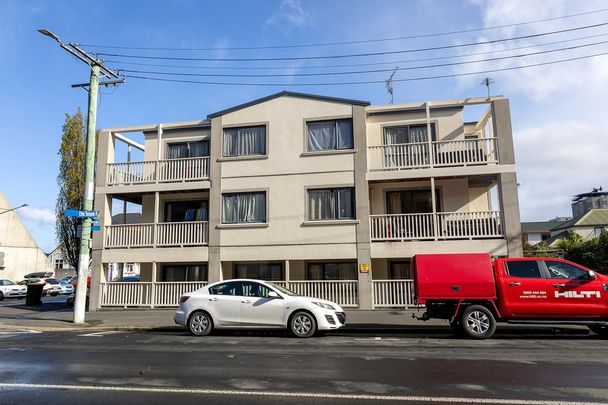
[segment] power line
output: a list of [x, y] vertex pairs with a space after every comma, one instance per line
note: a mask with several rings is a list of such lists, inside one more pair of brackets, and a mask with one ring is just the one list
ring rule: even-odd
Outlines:
[[571, 50], [589, 47], [608, 43], [607, 40], [598, 42], [550, 50], [540, 51], [530, 53], [468, 61], [406, 67], [400, 67], [389, 69], [364, 70], [335, 72], [309, 73], [277, 74], [216, 74], [194, 73], [172, 72], [166, 72], [139, 70], [121, 69], [120, 72], [143, 74], [148, 74], [172, 76], [211, 77], [292, 77], [335, 76], [393, 72], [409, 70], [414, 70], [463, 65], [518, 58]]
[[[133, 75], [127, 77], [137, 79], [169, 82], [194, 84], [217, 85], [244, 86], [288, 87], [317, 86], [349, 85], [370, 84], [384, 83], [384, 80], [353, 81], [349, 82], [317, 83], [253, 83], [231, 82], [220, 82], [204, 81], [173, 79]], [[393, 79], [394, 82], [403, 82], [427, 80], [467, 76], [500, 72], [512, 70], [516, 70], [533, 67], [549, 65], [592, 58], [601, 56], [608, 55], [608, 52], [594, 54], [540, 63], [480, 71], [450, 74], [446, 75], [425, 76], [400, 79]]]
[[363, 40], [321, 43], [286, 45], [264, 46], [238, 47], [193, 48], [159, 47], [143, 47], [93, 44], [80, 44], [81, 46], [93, 48], [137, 50], [181, 51], [207, 51], [230, 50], [250, 50], [281, 49], [315, 47], [345, 45], [381, 42], [434, 37], [485, 31], [513, 27], [570, 18], [587, 15], [600, 13], [608, 11], [608, 8], [595, 10], [574, 14], [537, 20], [527, 21], [491, 27], [484, 27], [445, 32], [414, 35], [386, 38], [380, 38]]
[[391, 51], [373, 52], [349, 54], [329, 55], [316, 55], [283, 57], [257, 58], [203, 58], [181, 57], [153, 56], [106, 53], [98, 53], [97, 55], [104, 56], [119, 57], [141, 59], [169, 60], [206, 61], [224, 61], [228, 62], [259, 61], [305, 60], [318, 59], [335, 59], [359, 57], [379, 56], [384, 55], [408, 53], [452, 49], [473, 46], [499, 43], [509, 41], [533, 38], [562, 33], [600, 27], [608, 25], [608, 22], [578, 27], [521, 36], [476, 42], [462, 44], [438, 46], [432, 47]]
[[350, 67], [369, 66], [390, 65], [438, 60], [444, 60], [464, 58], [481, 55], [486, 55], [509, 52], [517, 50], [529, 49], [572, 42], [588, 39], [608, 36], [608, 33], [598, 34], [585, 36], [564, 40], [541, 43], [534, 45], [523, 46], [483, 52], [478, 52], [460, 55], [445, 56], [413, 59], [395, 61], [381, 62], [346, 64], [340, 64], [317, 66], [303, 66], [291, 65], [276, 67], [258, 67], [224, 66], [220, 67], [216, 66], [184, 65], [129, 62], [118, 60], [106, 60], [106, 62], [121, 65], [138, 66], [161, 67], [187, 69], [231, 70], [262, 70], [266, 71], [271, 70], [294, 69], [320, 69]]

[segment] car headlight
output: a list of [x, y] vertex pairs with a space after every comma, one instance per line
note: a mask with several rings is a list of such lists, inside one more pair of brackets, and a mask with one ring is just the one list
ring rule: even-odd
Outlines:
[[314, 304], [322, 308], [331, 310], [335, 310], [335, 309], [332, 305], [320, 302], [311, 302]]

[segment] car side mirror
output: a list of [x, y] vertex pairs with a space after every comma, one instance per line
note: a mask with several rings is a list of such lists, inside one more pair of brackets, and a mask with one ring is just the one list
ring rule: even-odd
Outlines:
[[269, 299], [270, 298], [280, 298], [278, 294], [274, 291], [269, 291], [267, 295]]
[[597, 278], [597, 277], [594, 271], [590, 270], [588, 273], [588, 275], [587, 279], [590, 280], [596, 280]]

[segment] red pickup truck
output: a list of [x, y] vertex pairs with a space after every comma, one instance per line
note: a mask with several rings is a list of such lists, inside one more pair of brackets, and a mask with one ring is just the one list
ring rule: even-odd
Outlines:
[[497, 321], [513, 323], [552, 324], [572, 324], [588, 326], [590, 330], [604, 337], [608, 337], [608, 278], [579, 265], [565, 260], [549, 258], [512, 258], [492, 260], [489, 254], [438, 254], [416, 255], [412, 263], [414, 274], [417, 303], [426, 307], [426, 312], [418, 319], [427, 320], [432, 318], [449, 320], [454, 329], [474, 338], [489, 338], [494, 334]]

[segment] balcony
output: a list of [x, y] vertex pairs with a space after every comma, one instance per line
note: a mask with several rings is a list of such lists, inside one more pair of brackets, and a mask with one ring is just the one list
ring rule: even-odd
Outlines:
[[193, 221], [189, 222], [147, 223], [141, 224], [112, 225], [106, 226], [105, 229], [104, 248], [135, 248], [150, 247], [203, 246], [208, 244], [208, 221]]
[[437, 240], [477, 239], [504, 238], [501, 211], [484, 211], [482, 212], [451, 212], [412, 214], [394, 214], [370, 215], [371, 242], [383, 242]]
[[165, 160], [129, 162], [121, 163], [108, 163], [106, 182], [107, 186], [128, 185], [181, 182], [209, 180], [209, 157], [198, 157], [194, 158], [169, 159]]
[[498, 164], [497, 138], [484, 138], [482, 139], [472, 139], [448, 141], [440, 141], [372, 146], [368, 147], [369, 171], [391, 171], [445, 167], [453, 167]]

